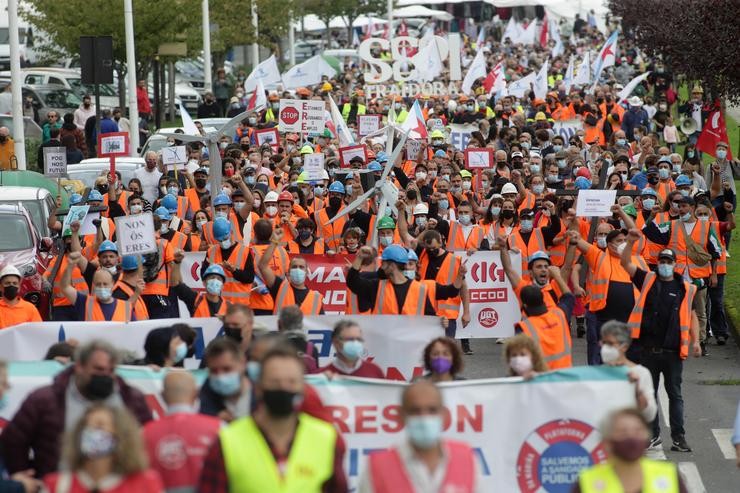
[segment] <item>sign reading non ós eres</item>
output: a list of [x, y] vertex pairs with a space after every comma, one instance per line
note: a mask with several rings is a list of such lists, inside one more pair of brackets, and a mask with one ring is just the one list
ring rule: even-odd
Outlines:
[[145, 213], [136, 215], [117, 217], [115, 220], [120, 255], [138, 255], [156, 252], [157, 246], [154, 231], [153, 219], [151, 213]]

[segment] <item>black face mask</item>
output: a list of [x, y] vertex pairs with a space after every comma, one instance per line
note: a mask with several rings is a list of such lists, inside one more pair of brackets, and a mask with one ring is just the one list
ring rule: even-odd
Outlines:
[[105, 400], [113, 393], [114, 385], [113, 377], [108, 375], [92, 375], [83, 392], [90, 400]]
[[336, 210], [340, 208], [342, 201], [342, 199], [338, 197], [330, 197], [329, 200], [329, 205], [331, 209]]
[[504, 219], [513, 219], [515, 215], [515, 212], [511, 210], [502, 210], [501, 213], [501, 217]]
[[240, 146], [242, 151], [249, 151], [250, 145], [248, 144], [241, 144]]
[[243, 338], [241, 329], [239, 328], [228, 327], [224, 326], [224, 335], [228, 338], [238, 343], [242, 342]]
[[417, 199], [417, 195], [416, 190], [412, 189], [413, 190], [408, 190], [406, 194], [407, 199], [411, 201], [415, 201]]
[[295, 411], [303, 398], [302, 394], [283, 390], [263, 390], [263, 401], [269, 414], [275, 417], [287, 417]]
[[438, 256], [440, 248], [427, 248], [426, 250], [427, 254], [431, 257], [435, 257]]
[[649, 176], [647, 180], [649, 184], [654, 185], [658, 183], [659, 182], [659, 178], [656, 176]]
[[16, 299], [18, 295], [19, 287], [15, 286], [6, 286], [3, 290], [3, 297], [8, 300], [11, 301]]
[[203, 179], [196, 179], [195, 181], [196, 187], [200, 188], [204, 188], [206, 186], [207, 180]]
[[7, 141], [7, 136], [3, 136], [5, 135], [1, 136], [0, 137], [0, 143], [3, 143]]
[[108, 185], [100, 185], [95, 188], [102, 194], [107, 194], [109, 189]]

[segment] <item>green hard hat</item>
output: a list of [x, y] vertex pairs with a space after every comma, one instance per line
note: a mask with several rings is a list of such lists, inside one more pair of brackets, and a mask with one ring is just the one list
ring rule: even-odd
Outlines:
[[378, 220], [377, 224], [376, 229], [380, 230], [381, 229], [395, 229], [396, 226], [394, 221], [391, 217], [387, 216], [385, 216]]
[[314, 151], [313, 147], [307, 144], [300, 149], [300, 153], [301, 155], [306, 154], [312, 154]]
[[321, 135], [321, 137], [327, 138], [331, 139], [333, 136], [331, 132], [328, 128], [325, 128]]

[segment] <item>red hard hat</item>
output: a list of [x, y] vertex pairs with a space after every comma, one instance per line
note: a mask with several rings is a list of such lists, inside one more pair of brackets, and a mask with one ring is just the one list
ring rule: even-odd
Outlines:
[[283, 191], [279, 194], [278, 198], [278, 202], [283, 201], [288, 201], [292, 203], [293, 203], [294, 199], [292, 193], [288, 191]]

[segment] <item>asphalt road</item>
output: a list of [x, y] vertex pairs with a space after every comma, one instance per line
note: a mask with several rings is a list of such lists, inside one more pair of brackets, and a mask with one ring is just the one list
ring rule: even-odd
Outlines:
[[[736, 466], [734, 450], [730, 442], [735, 415], [740, 397], [740, 351], [731, 338], [726, 346], [720, 347], [710, 342], [708, 357], [692, 358], [684, 364], [682, 391], [683, 389], [686, 438], [693, 451], [689, 453], [670, 452], [670, 430], [667, 424], [667, 397], [663, 392], [659, 399], [659, 405], [663, 442], [662, 449], [649, 450], [649, 456], [656, 458], [666, 458], [678, 464], [691, 493], [740, 493], [740, 470]], [[492, 339], [478, 339], [470, 341], [474, 354], [465, 357], [464, 375], [469, 378], [488, 378], [505, 376], [506, 371], [502, 355], [503, 345], [498, 344]], [[586, 350], [585, 339], [574, 339], [574, 364], [581, 365], [586, 364]]]

